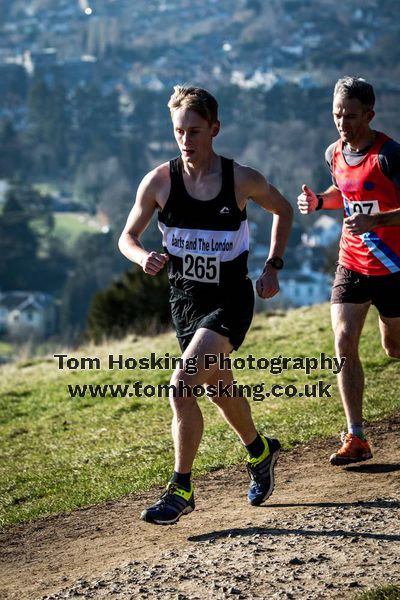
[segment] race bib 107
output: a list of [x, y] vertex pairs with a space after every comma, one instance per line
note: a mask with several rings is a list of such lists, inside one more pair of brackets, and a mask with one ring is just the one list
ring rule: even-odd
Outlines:
[[359, 213], [360, 214], [373, 214], [379, 212], [379, 200], [369, 200], [367, 201], [362, 201], [348, 202], [348, 204], [350, 215], [348, 216]]

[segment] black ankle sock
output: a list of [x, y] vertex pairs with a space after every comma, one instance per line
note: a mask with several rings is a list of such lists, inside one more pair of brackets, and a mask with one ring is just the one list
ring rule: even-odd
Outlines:
[[245, 446], [248, 452], [252, 458], [256, 458], [260, 456], [263, 452], [265, 447], [265, 445], [262, 439], [258, 433], [257, 436], [253, 442], [248, 445]]
[[189, 491], [190, 490], [191, 472], [187, 473], [179, 473], [175, 471], [174, 470], [172, 477], [170, 481], [171, 483], [175, 483]]

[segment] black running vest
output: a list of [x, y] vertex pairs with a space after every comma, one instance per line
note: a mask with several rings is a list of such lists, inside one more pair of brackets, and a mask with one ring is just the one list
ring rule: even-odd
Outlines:
[[167, 202], [158, 215], [158, 226], [162, 233], [164, 250], [169, 254], [168, 273], [171, 285], [190, 294], [201, 292], [232, 290], [246, 279], [247, 271], [247, 259], [249, 247], [249, 234], [246, 209], [241, 211], [237, 205], [234, 186], [233, 160], [221, 157], [222, 175], [222, 183], [221, 190], [215, 198], [206, 201], [196, 199], [189, 195], [185, 187], [182, 172], [182, 162], [180, 157], [170, 161], [171, 190]]

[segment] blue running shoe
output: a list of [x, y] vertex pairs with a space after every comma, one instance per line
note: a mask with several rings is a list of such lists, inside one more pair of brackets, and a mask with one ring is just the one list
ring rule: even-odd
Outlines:
[[162, 495], [159, 501], [152, 506], [143, 511], [140, 518], [145, 521], [153, 524], [168, 525], [176, 523], [182, 515], [188, 514], [194, 510], [195, 506], [193, 487], [192, 482], [190, 485], [190, 491], [186, 490], [175, 483], [169, 482], [166, 490]]
[[250, 476], [251, 480], [248, 490], [248, 501], [252, 506], [257, 506], [269, 498], [273, 491], [274, 487], [274, 467], [279, 455], [281, 445], [277, 439], [267, 438], [260, 434], [266, 447], [260, 457], [247, 459], [247, 469]]

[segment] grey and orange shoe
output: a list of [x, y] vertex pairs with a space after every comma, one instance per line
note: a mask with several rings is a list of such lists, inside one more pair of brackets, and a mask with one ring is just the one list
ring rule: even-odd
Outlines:
[[368, 441], [357, 436], [351, 433], [342, 432], [341, 440], [343, 445], [338, 451], [330, 456], [330, 463], [335, 466], [340, 466], [363, 461], [371, 459], [373, 456]]

